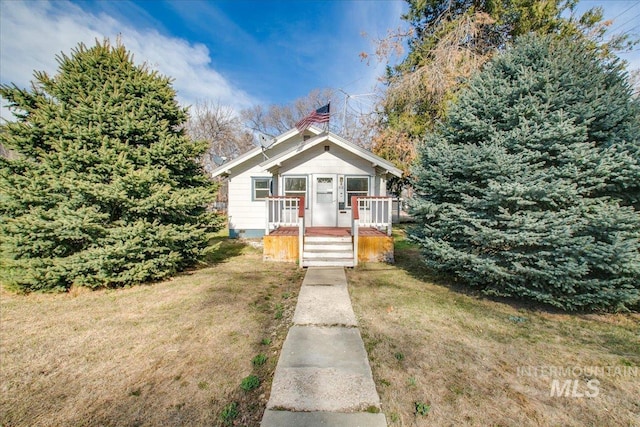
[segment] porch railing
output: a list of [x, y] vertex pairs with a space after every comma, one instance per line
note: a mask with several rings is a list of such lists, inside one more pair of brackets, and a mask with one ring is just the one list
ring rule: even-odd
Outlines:
[[282, 227], [298, 227], [300, 224], [300, 218], [304, 219], [304, 210], [305, 204], [304, 197], [271, 196], [266, 198], [266, 220], [265, 235], [276, 229]]
[[369, 197], [356, 197], [354, 196], [352, 200], [352, 207], [354, 207], [354, 216], [357, 212], [360, 227], [369, 227], [381, 230], [385, 230], [389, 237], [392, 233], [392, 217], [393, 213], [391, 197], [381, 197], [377, 196]]
[[269, 235], [271, 231], [281, 227], [298, 227], [299, 266], [302, 267], [304, 248], [305, 220], [305, 197], [300, 197], [273, 196], [266, 198], [266, 223], [265, 234]]

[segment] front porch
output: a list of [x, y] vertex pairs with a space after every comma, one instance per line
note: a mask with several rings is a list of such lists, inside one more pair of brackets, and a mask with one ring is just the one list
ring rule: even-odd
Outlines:
[[[352, 233], [351, 229], [347, 227], [305, 227], [305, 236], [321, 236], [344, 237], [351, 237]], [[275, 230], [271, 231], [270, 236], [298, 236], [298, 227], [282, 227]], [[360, 227], [358, 231], [359, 237], [366, 236], [387, 236], [387, 233], [371, 227]]]
[[265, 230], [263, 258], [265, 261], [298, 262], [301, 267], [316, 266], [343, 266], [354, 267], [360, 262], [394, 262], [393, 241], [391, 234], [391, 197], [354, 197], [352, 201], [353, 210], [351, 227], [305, 227], [304, 210], [305, 202], [303, 197], [271, 197], [267, 199], [267, 225]]

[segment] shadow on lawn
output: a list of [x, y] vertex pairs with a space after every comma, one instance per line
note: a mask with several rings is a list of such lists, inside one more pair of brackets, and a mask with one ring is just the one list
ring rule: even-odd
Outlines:
[[231, 239], [226, 236], [216, 236], [211, 239], [202, 259], [202, 262], [207, 265], [213, 265], [225, 262], [242, 254], [249, 245], [238, 239]]

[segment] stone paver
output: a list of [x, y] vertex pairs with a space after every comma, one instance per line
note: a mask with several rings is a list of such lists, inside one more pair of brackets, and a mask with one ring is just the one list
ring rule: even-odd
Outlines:
[[298, 299], [292, 326], [287, 335], [275, 372], [269, 401], [261, 425], [263, 427], [318, 426], [353, 427], [361, 426], [386, 427], [386, 420], [383, 413], [374, 413], [380, 410], [380, 402], [372, 376], [370, 367], [348, 293], [344, 268], [322, 268], [312, 267], [307, 270]]

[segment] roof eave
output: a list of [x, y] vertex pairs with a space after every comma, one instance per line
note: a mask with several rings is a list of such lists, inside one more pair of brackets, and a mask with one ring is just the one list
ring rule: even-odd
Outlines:
[[260, 166], [268, 170], [278, 166], [283, 162], [308, 149], [316, 145], [320, 142], [326, 139], [330, 140], [362, 158], [383, 169], [388, 173], [398, 177], [402, 177], [402, 171], [394, 166], [386, 160], [356, 145], [337, 135], [330, 132], [317, 134], [315, 138], [305, 141], [303, 147], [294, 147], [278, 156], [261, 163]]
[[[220, 166], [211, 172], [211, 176], [215, 178], [216, 177], [228, 173], [233, 167], [237, 166], [263, 152], [267, 151], [271, 148], [301, 132], [295, 127], [276, 137], [269, 147], [257, 147], [243, 154], [227, 163]], [[311, 125], [308, 129], [312, 132], [318, 134], [323, 132], [323, 130]]]

